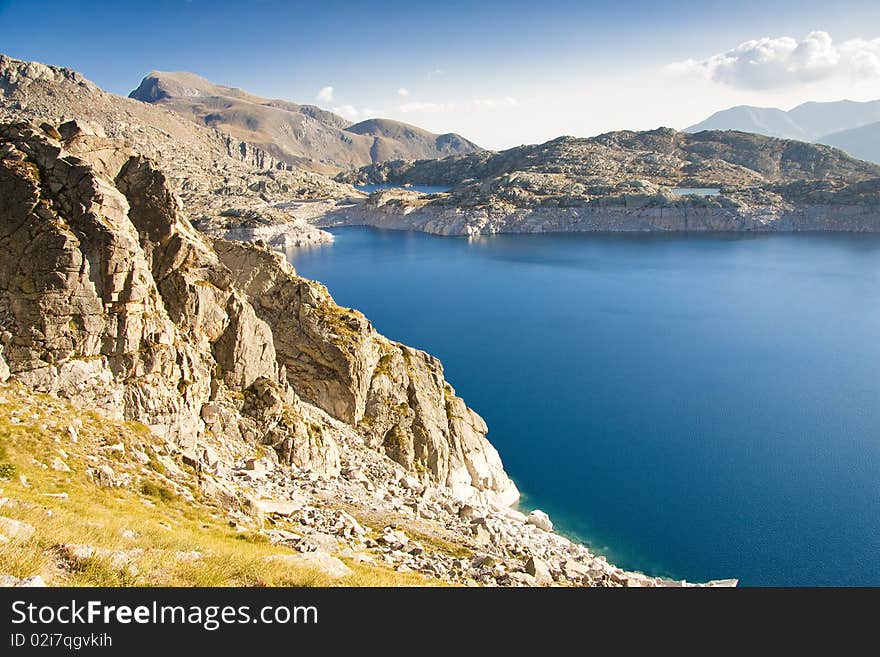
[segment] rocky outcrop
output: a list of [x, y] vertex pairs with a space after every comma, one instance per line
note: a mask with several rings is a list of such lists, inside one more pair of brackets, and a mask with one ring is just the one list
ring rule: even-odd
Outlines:
[[[375, 191], [366, 202], [332, 210], [319, 221], [320, 225], [363, 224], [389, 228], [413, 229], [445, 235], [470, 235], [506, 232], [665, 231], [796, 231], [801, 230], [880, 231], [880, 166], [854, 159], [831, 147], [733, 132], [702, 132], [694, 135], [663, 129], [638, 133], [623, 131], [586, 139], [564, 137], [540, 145], [520, 147], [496, 154], [480, 153], [434, 161], [392, 162], [363, 168], [338, 179], [356, 182], [452, 185], [450, 193], [424, 195], [402, 190]], [[687, 193], [687, 188], [712, 188], [718, 193], [709, 196]]]
[[[185, 203], [190, 217], [203, 219], [208, 223], [230, 209], [244, 210], [265, 208], [268, 204], [303, 199], [358, 195], [355, 190], [316, 173], [302, 170], [278, 158], [266, 149], [203, 124], [198, 124], [166, 109], [150, 104], [117, 96], [103, 91], [80, 74], [69, 69], [18, 60], [0, 54], [0, 121], [60, 124], [74, 118], [96, 136], [115, 139], [154, 161], [164, 171], [173, 190]], [[294, 235], [294, 227], [287, 225], [287, 234]]]
[[234, 284], [251, 298], [258, 317], [272, 327], [279, 364], [285, 370], [288, 381], [303, 399], [345, 422], [358, 427], [367, 444], [412, 471], [452, 488], [461, 500], [470, 497], [475, 490], [485, 491], [507, 507], [515, 502], [519, 494], [503, 470], [497, 451], [486, 440], [487, 427], [481, 418], [464, 403], [444, 379], [441, 362], [425, 353], [393, 342], [378, 334], [361, 312], [336, 306], [323, 284], [300, 278], [280, 255], [233, 242], [219, 242], [214, 246], [222, 262], [234, 273]]
[[118, 141], [91, 133], [79, 123], [37, 129], [20, 124], [0, 126], [0, 259], [0, 339], [10, 376], [37, 391], [53, 392], [118, 418], [142, 422], [200, 460], [208, 449], [221, 449], [226, 441], [270, 444], [282, 461], [330, 475], [338, 474], [345, 442], [360, 442], [393, 460], [420, 479], [449, 488], [459, 500], [478, 499], [505, 507], [517, 501], [517, 489], [505, 474], [497, 453], [485, 438], [486, 427], [444, 381], [441, 363], [428, 355], [384, 339], [359, 312], [338, 307], [321, 284], [303, 279], [277, 254], [255, 246], [223, 241], [209, 242], [190, 225], [165, 175], [151, 160], [131, 152]]
[[286, 210], [266, 206], [262, 208], [230, 208], [222, 211], [218, 216], [212, 217], [203, 216], [193, 224], [199, 231], [207, 235], [233, 241], [262, 242], [275, 248], [282, 249], [332, 243], [333, 234], [316, 227], [304, 218], [297, 216]]

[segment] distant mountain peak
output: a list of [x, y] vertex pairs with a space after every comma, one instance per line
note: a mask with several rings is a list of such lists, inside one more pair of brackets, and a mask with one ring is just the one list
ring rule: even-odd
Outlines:
[[303, 105], [283, 100], [259, 97], [241, 89], [220, 85], [194, 73], [151, 71], [130, 94], [131, 98], [148, 103], [161, 105], [195, 122], [213, 127], [242, 141], [254, 144], [287, 163], [325, 173], [393, 159], [428, 159], [468, 153], [481, 150], [476, 144], [454, 133], [436, 134], [415, 126], [388, 119], [370, 119], [354, 124], [342, 117], [313, 105]]
[[[706, 130], [737, 130], [768, 136], [829, 144], [843, 148], [855, 156], [869, 157], [874, 161], [878, 161], [878, 154], [874, 151], [858, 151], [859, 142], [848, 135], [843, 142], [833, 141], [833, 135], [869, 126], [880, 122], [880, 101], [853, 101], [848, 99], [837, 101], [807, 101], [787, 111], [777, 108], [740, 105], [716, 112], [706, 119], [684, 130], [691, 133]], [[871, 136], [877, 128], [867, 129], [862, 136], [876, 142]]]

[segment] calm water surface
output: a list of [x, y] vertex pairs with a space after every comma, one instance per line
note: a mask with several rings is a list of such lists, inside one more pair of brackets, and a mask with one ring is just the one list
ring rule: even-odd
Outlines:
[[399, 184], [385, 183], [381, 184], [377, 184], [357, 185], [356, 188], [361, 191], [370, 194], [378, 190], [387, 189], [402, 189], [429, 194], [441, 193], [449, 191], [452, 187], [446, 186], [412, 185], [404, 186]]
[[563, 531], [587, 541], [621, 566], [692, 580], [738, 576], [745, 585], [880, 585], [880, 236], [855, 235], [677, 236], [501, 236], [472, 240], [360, 228], [342, 228], [333, 245], [289, 253], [300, 273], [324, 281], [339, 303], [363, 310], [383, 334], [434, 353], [443, 360], [450, 383], [488, 421], [491, 438], [524, 494], [524, 506], [544, 508]]

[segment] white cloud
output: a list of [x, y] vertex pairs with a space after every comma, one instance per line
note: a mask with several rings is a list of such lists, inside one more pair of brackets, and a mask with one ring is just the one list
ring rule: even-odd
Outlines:
[[407, 97], [410, 95], [410, 91], [406, 88], [402, 87], [397, 90], [397, 94], [402, 97]]
[[774, 89], [837, 78], [857, 79], [880, 78], [880, 38], [870, 40], [856, 39], [835, 43], [829, 33], [822, 31], [812, 31], [803, 40], [791, 37], [763, 38], [747, 41], [726, 52], [716, 54], [702, 60], [690, 59], [670, 64], [665, 67], [666, 72], [678, 75], [697, 75], [715, 82], [746, 89]]
[[443, 103], [427, 102], [413, 101], [398, 106], [397, 108], [400, 112], [407, 113], [421, 112], [428, 113], [446, 113], [455, 111], [456, 107], [455, 103]]
[[476, 99], [472, 102], [478, 107], [495, 108], [507, 108], [519, 106], [519, 102], [517, 99], [510, 96], [506, 96], [501, 98], [496, 98]]
[[317, 100], [323, 102], [332, 102], [334, 97], [334, 90], [333, 86], [325, 86], [320, 89], [316, 97]]
[[337, 106], [332, 108], [333, 112], [349, 120], [358, 120], [363, 114], [362, 110], [360, 110], [352, 105], [348, 104], [347, 105]]

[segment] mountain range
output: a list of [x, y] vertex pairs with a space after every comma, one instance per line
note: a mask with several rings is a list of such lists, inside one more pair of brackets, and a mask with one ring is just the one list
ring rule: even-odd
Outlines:
[[224, 133], [261, 148], [280, 161], [317, 172], [329, 173], [393, 159], [427, 159], [468, 153], [481, 150], [476, 144], [455, 133], [436, 134], [402, 122], [379, 118], [353, 123], [342, 117], [313, 105], [303, 105], [283, 100], [262, 98], [242, 90], [217, 84], [192, 73], [153, 71], [129, 94], [130, 98], [165, 107], [199, 124], [216, 128]]
[[787, 111], [776, 108], [741, 105], [717, 112], [706, 119], [685, 129], [685, 132], [697, 132], [705, 130], [735, 130], [770, 136], [824, 144], [840, 148], [854, 157], [880, 163], [880, 100], [863, 102], [843, 100], [834, 102], [807, 102]]

